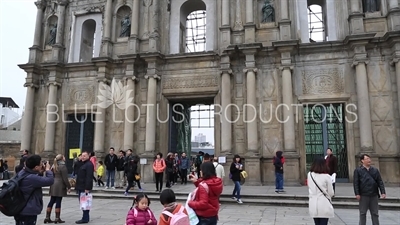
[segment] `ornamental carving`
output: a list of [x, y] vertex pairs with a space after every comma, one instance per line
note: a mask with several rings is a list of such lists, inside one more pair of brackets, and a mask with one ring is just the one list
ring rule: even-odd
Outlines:
[[78, 104], [76, 105], [92, 104], [94, 101], [94, 95], [95, 91], [94, 86], [78, 86], [70, 89], [68, 94], [69, 98], [69, 104], [71, 105]]
[[343, 71], [335, 68], [329, 69], [311, 70], [303, 71], [302, 75], [303, 85], [303, 94], [319, 94], [336, 93], [340, 93], [344, 91], [344, 86]]
[[163, 77], [163, 89], [171, 89], [192, 88], [213, 87], [218, 87], [218, 80], [217, 76], [211, 75], [207, 75], [205, 76], [191, 76], [173, 77], [167, 78]]

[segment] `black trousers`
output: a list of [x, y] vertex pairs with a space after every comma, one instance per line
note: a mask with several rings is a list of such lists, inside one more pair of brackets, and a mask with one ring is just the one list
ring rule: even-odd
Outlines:
[[158, 191], [162, 191], [163, 181], [163, 172], [159, 173], [155, 173], [156, 185], [156, 190]]
[[171, 186], [174, 182], [174, 174], [175, 176], [174, 172], [168, 172], [166, 187], [170, 188]]
[[182, 169], [180, 170], [181, 178], [181, 184], [187, 184], [187, 174], [188, 170], [186, 169]]

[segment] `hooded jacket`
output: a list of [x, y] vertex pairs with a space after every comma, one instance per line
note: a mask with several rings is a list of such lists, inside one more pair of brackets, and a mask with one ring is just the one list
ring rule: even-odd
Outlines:
[[[223, 188], [223, 184], [220, 178], [214, 176], [208, 179], [203, 179], [201, 178], [194, 183], [196, 187], [198, 187], [194, 200], [189, 201], [188, 205], [193, 209], [198, 216], [207, 218], [217, 216], [219, 209], [219, 198], [222, 192]], [[200, 182], [205, 182], [208, 186], [208, 191], [200, 184]]]
[[282, 173], [283, 175], [283, 165], [285, 161], [285, 159], [282, 155], [283, 153], [282, 151], [278, 151], [277, 150], [276, 155], [273, 160], [273, 163], [275, 167], [275, 172], [278, 173]]
[[[146, 210], [142, 210], [135, 206], [135, 208], [132, 208], [128, 213], [126, 220], [126, 225], [157, 225], [157, 221], [153, 213], [149, 208]], [[136, 217], [135, 214], [134, 209], [136, 209], [137, 213]], [[149, 220], [152, 220], [152, 223], [148, 223]]]

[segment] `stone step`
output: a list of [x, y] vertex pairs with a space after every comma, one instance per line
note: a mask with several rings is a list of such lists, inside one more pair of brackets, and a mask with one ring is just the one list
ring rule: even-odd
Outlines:
[[[283, 194], [278, 194], [274, 196], [256, 196], [242, 195], [242, 199], [246, 205], [264, 205], [292, 207], [308, 207], [308, 196], [286, 196]], [[133, 196], [134, 196], [141, 192], [133, 191], [128, 196], [124, 196], [123, 192], [114, 190], [112, 191], [104, 190], [106, 191], [94, 190], [93, 193], [94, 198], [107, 199], [124, 199], [130, 202], [129, 204], [131, 204]], [[358, 203], [356, 200], [352, 201], [340, 201], [335, 197], [333, 200], [333, 204], [335, 208], [341, 208], [358, 209]], [[390, 202], [390, 199], [379, 202], [379, 206], [381, 210], [400, 210], [400, 202]], [[220, 199], [221, 204], [239, 204], [230, 197], [226, 195], [222, 195]], [[186, 202], [188, 194], [178, 193], [176, 196], [177, 201], [182, 203]], [[159, 194], [155, 192], [146, 193], [153, 202], [159, 202]], [[73, 191], [67, 196], [77, 198], [77, 194]], [[45, 195], [49, 195], [48, 190], [44, 190], [43, 193]]]

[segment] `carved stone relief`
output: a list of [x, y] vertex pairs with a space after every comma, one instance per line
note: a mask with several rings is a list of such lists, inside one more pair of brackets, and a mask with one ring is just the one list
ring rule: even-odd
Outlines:
[[262, 77], [261, 88], [262, 93], [261, 93], [264, 99], [268, 99], [274, 97], [276, 97], [276, 82], [275, 73], [272, 71], [265, 71], [263, 74], [265, 75]]
[[376, 152], [379, 153], [383, 152], [387, 153], [390, 152], [395, 153], [397, 150], [397, 145], [395, 140], [395, 136], [396, 130], [393, 124], [387, 125], [383, 125], [379, 126], [375, 126], [374, 128], [375, 144]]
[[82, 86], [84, 85], [76, 86], [74, 85], [69, 89], [68, 94], [69, 98], [67, 103], [71, 106], [75, 104], [78, 105], [82, 105], [86, 104], [91, 105], [89, 104], [94, 104], [95, 100], [95, 89], [94, 85], [89, 85]]
[[213, 87], [218, 87], [218, 80], [217, 76], [213, 75], [207, 75], [203, 76], [192, 76], [172, 77], [162, 78], [163, 85], [163, 89], [173, 89], [192, 88]]
[[278, 132], [278, 130], [272, 129], [265, 129], [263, 133], [263, 155], [266, 156], [271, 155], [269, 156], [274, 155], [274, 152], [278, 150], [281, 150], [281, 142], [277, 136], [275, 135], [280, 135], [276, 132]]
[[335, 68], [329, 68], [331, 69], [308, 70], [302, 72], [303, 88], [303, 94], [319, 94], [338, 93], [342, 93], [344, 90], [344, 76], [343, 71]]

